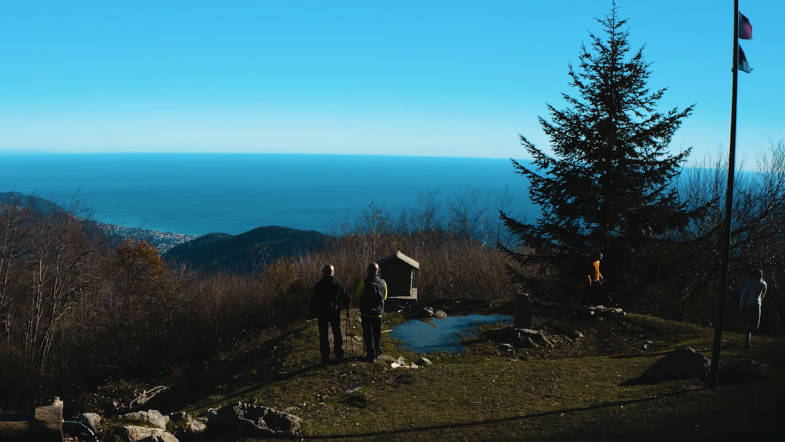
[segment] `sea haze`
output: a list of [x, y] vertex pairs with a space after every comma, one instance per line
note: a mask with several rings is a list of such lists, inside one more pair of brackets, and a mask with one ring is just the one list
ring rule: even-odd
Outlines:
[[373, 203], [396, 219], [401, 210], [415, 208], [434, 194], [442, 209], [466, 203], [485, 208], [488, 216], [495, 219], [498, 208], [520, 215], [531, 209], [525, 179], [515, 173], [509, 159], [330, 155], [260, 154], [0, 154], [0, 191], [12, 191], [39, 196], [66, 206], [76, 203], [88, 209], [91, 217], [100, 222], [165, 231], [199, 235], [212, 232], [241, 233], [262, 225], [277, 225], [337, 234], [344, 223], [352, 223]]

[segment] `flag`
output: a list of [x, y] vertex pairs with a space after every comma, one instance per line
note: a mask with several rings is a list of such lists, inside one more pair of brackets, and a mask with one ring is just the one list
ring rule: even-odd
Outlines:
[[739, 45], [738, 50], [738, 64], [737, 69], [750, 74], [753, 69], [749, 64], [743, 51], [741, 47]]
[[752, 27], [750, 22], [746, 16], [739, 12], [739, 31], [738, 37], [741, 39], [752, 39]]

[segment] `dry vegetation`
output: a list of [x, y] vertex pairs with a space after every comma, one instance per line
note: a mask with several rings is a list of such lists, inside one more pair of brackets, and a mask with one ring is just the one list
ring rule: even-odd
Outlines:
[[[0, 351], [5, 356], [0, 363], [0, 389], [7, 393], [0, 398], [0, 409], [31, 404], [55, 390], [61, 394], [102, 383], [105, 379], [154, 376], [179, 365], [211, 358], [216, 352], [252, 331], [283, 326], [307, 315], [307, 299], [324, 263], [334, 263], [340, 277], [350, 289], [360, 280], [366, 262], [402, 250], [424, 263], [415, 281], [422, 299], [431, 300], [442, 297], [483, 299], [509, 297], [511, 288], [505, 274], [505, 258], [498, 250], [475, 241], [467, 234], [458, 234], [439, 229], [409, 233], [367, 224], [337, 239], [329, 249], [296, 258], [280, 260], [252, 275], [200, 274], [165, 264], [155, 248], [143, 242], [127, 241], [113, 248], [97, 233], [67, 212], [38, 213], [16, 206], [4, 206], [0, 212]], [[388, 222], [376, 212], [376, 221]]]

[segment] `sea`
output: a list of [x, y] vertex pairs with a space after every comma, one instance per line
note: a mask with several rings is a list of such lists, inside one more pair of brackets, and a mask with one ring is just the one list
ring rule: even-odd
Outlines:
[[397, 221], [403, 212], [411, 216], [427, 206], [435, 207], [444, 221], [455, 211], [485, 217], [491, 222], [498, 222], [498, 209], [523, 218], [534, 209], [529, 201], [526, 180], [515, 172], [509, 159], [395, 156], [283, 154], [21, 154], [0, 154], [0, 192], [14, 191], [47, 199], [65, 207], [76, 208], [84, 216], [103, 223], [194, 235], [218, 232], [238, 234], [260, 226], [276, 225], [335, 234], [357, 225], [362, 218], [375, 213]]

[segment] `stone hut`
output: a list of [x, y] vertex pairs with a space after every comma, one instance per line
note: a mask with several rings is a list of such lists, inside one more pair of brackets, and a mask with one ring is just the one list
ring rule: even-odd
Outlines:
[[381, 277], [387, 282], [388, 288], [388, 299], [391, 298], [401, 300], [417, 300], [417, 288], [413, 287], [415, 272], [419, 270], [419, 262], [404, 254], [400, 251], [396, 251], [395, 253], [380, 259], [376, 262], [380, 265]]

